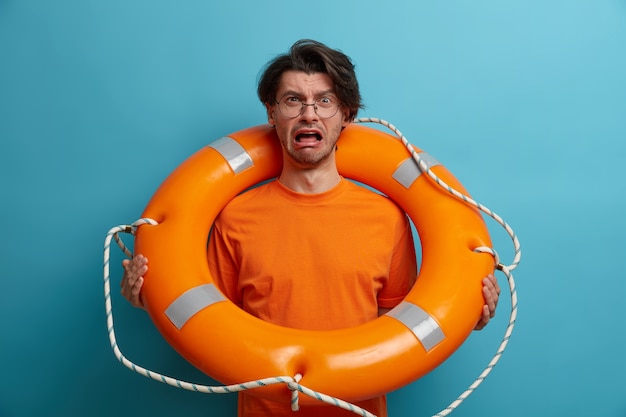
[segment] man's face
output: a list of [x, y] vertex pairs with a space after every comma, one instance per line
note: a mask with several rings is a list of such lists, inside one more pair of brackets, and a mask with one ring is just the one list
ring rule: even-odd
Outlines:
[[[301, 114], [293, 118], [286, 117], [280, 112], [279, 105], [274, 103], [267, 103], [268, 122], [275, 126], [277, 134], [283, 148], [283, 154], [301, 167], [312, 167], [330, 159], [334, 160], [334, 152], [336, 143], [343, 128], [348, 125], [347, 111], [344, 107], [340, 106], [338, 111], [332, 117], [324, 119], [319, 117], [313, 106], [305, 106]], [[308, 74], [300, 71], [287, 71], [283, 73], [275, 99], [279, 102], [286, 99], [311, 104], [321, 99], [328, 98], [337, 101], [332, 82], [329, 76], [323, 73]]]

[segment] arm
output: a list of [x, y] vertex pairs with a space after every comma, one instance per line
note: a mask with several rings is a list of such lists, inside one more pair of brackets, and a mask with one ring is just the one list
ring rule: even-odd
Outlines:
[[209, 236], [209, 242], [207, 251], [209, 268], [215, 283], [222, 293], [230, 300], [239, 307], [243, 307], [242, 295], [239, 290], [238, 284], [238, 280], [240, 268], [236, 258], [237, 258], [234, 247], [238, 246], [232, 244], [222, 231], [222, 224], [221, 217], [218, 217]]
[[408, 218], [402, 213], [403, 222], [399, 222], [397, 234], [399, 237], [395, 244], [391, 257], [388, 283], [385, 289], [385, 295], [386, 299], [393, 298], [392, 302], [387, 301], [382, 305], [381, 301], [379, 296], [378, 316], [386, 314], [406, 296], [415, 283], [418, 268], [412, 231]]

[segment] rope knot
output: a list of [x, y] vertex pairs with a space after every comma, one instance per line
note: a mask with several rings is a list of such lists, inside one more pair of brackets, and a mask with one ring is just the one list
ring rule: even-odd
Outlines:
[[291, 395], [291, 407], [292, 411], [299, 411], [299, 397], [300, 387], [299, 382], [302, 378], [302, 375], [298, 372], [291, 381], [287, 383], [287, 387], [291, 390], [292, 394]]

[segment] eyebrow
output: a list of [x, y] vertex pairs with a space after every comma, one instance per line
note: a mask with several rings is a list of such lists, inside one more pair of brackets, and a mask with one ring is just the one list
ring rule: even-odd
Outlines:
[[[319, 97], [331, 95], [335, 97], [337, 97], [333, 89], [329, 89], [320, 92], [315, 95], [315, 97]], [[288, 96], [293, 96], [302, 97], [302, 94], [296, 91], [292, 90], [289, 90], [285, 92], [278, 98], [282, 98]]]

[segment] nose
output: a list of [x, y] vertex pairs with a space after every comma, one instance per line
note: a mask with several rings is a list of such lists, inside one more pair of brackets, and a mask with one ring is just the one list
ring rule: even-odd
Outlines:
[[302, 111], [301, 114], [301, 118], [304, 120], [309, 121], [313, 121], [318, 119], [318, 116], [315, 108], [317, 103], [313, 103], [309, 104], [303, 103]]

